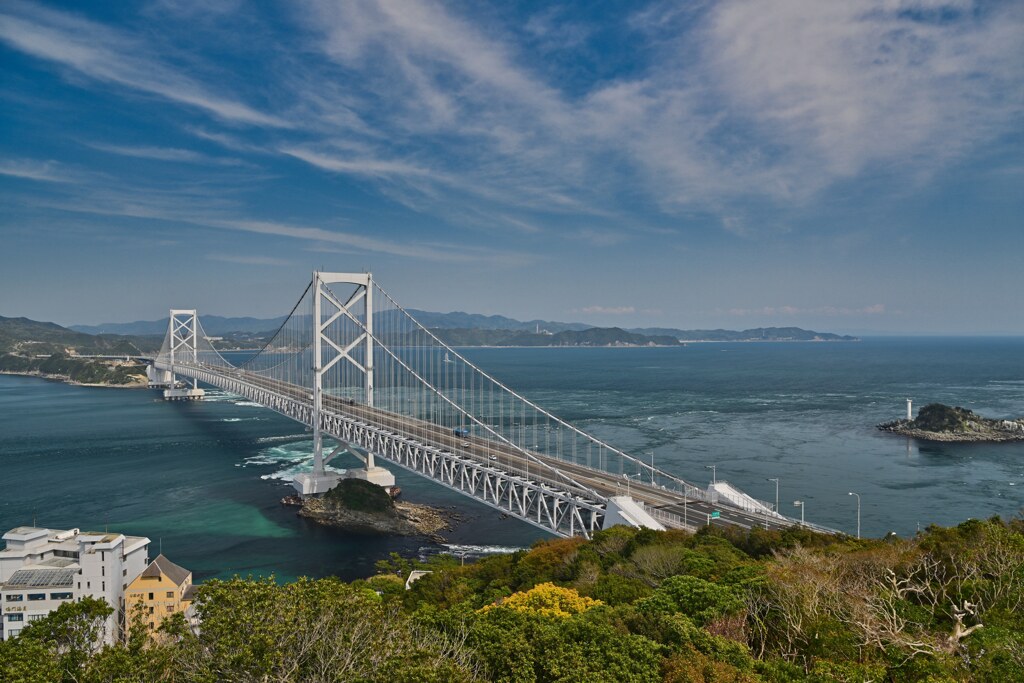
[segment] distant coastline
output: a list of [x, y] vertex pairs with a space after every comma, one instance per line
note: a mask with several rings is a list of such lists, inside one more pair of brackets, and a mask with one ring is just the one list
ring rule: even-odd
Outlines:
[[0, 370], [0, 375], [30, 377], [67, 384], [72, 386], [129, 389], [144, 389], [148, 388], [148, 382], [124, 383], [100, 382], [82, 382], [74, 380], [69, 375], [45, 373], [29, 371]]
[[514, 345], [496, 345], [449, 344], [454, 349], [475, 348], [500, 349], [606, 349], [610, 348], [633, 349], [660, 348], [682, 348], [691, 344], [740, 344], [805, 343], [855, 343], [863, 341], [858, 339], [783, 339], [705, 340], [682, 340], [677, 344], [606, 344], [602, 345], [588, 344]]

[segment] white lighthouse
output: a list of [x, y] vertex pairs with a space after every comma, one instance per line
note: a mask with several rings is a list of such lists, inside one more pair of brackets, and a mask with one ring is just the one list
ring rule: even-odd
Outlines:
[[909, 420], [913, 420], [912, 409], [912, 399], [908, 398], [906, 401], [906, 418], [909, 422]]

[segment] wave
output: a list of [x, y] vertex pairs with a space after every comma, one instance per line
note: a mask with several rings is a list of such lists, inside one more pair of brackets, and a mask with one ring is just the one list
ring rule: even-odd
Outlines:
[[[296, 475], [310, 471], [312, 467], [313, 444], [311, 440], [304, 439], [265, 448], [254, 455], [247, 458], [243, 461], [242, 467], [254, 466], [277, 467], [275, 471], [261, 475], [260, 479], [287, 482], [293, 481]], [[347, 471], [342, 468], [336, 468], [329, 465], [324, 469], [341, 474]], [[282, 437], [286, 439], [293, 439], [296, 437]]]
[[261, 437], [257, 439], [257, 443], [272, 443], [286, 441], [291, 441], [301, 439], [308, 439], [311, 437], [307, 434], [303, 433], [304, 434], [284, 435], [265, 437]]
[[456, 555], [464, 553], [468, 556], [479, 556], [499, 554], [509, 554], [525, 549], [521, 547], [511, 546], [489, 545], [455, 544], [446, 544], [441, 545], [449, 552]]

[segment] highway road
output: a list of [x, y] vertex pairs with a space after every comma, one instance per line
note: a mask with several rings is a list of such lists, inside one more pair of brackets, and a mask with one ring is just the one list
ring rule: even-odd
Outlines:
[[[324, 393], [323, 410], [379, 428], [395, 435], [416, 440], [542, 484], [584, 495], [587, 488], [605, 498], [620, 495], [627, 495], [653, 509], [675, 515], [680, 519], [665, 519], [655, 515], [665, 526], [695, 528], [705, 525], [781, 529], [800, 524], [796, 520], [777, 516], [752, 513], [724, 504], [716, 505], [684, 495], [680, 492], [638, 481], [581, 464], [530, 451], [530, 458], [522, 450], [493, 438], [454, 435], [452, 428], [367, 406]], [[312, 396], [309, 388], [267, 378], [245, 371], [205, 365], [192, 366], [304, 402], [312, 402]], [[553, 470], [559, 470], [584, 489], [572, 485]], [[176, 364], [175, 368], [180, 372], [185, 368]]]

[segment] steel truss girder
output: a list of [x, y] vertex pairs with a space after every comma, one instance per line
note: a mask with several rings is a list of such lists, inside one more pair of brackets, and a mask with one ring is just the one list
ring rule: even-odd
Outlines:
[[[399, 467], [420, 475], [511, 516], [561, 537], [580, 536], [588, 538], [603, 526], [605, 507], [603, 502], [586, 499], [558, 489], [555, 485], [533, 481], [491, 465], [383, 429], [333, 411], [320, 409], [320, 428], [322, 432], [339, 440], [355, 444]], [[179, 374], [213, 385], [269, 408], [287, 417], [311, 426], [314, 420], [313, 406], [300, 398], [285, 395], [248, 382], [241, 373], [194, 365], [177, 365]], [[161, 370], [163, 363], [158, 361], [154, 365]]]

